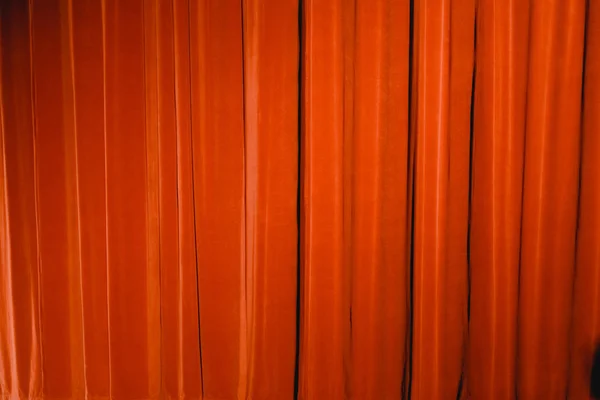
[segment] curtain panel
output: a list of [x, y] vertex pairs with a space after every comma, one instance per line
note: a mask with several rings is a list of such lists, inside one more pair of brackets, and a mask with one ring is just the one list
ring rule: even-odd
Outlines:
[[88, 400], [197, 399], [212, 400], [463, 399], [589, 399], [594, 350], [600, 338], [600, 2], [576, 0], [4, 0], [0, 6], [0, 400]]

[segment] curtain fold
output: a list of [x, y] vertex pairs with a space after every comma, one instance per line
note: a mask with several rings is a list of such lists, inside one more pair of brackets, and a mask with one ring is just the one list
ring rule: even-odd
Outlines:
[[126, 399], [516, 399], [590, 399], [590, 373], [600, 340], [600, 98], [600, 7], [595, 1], [518, 0], [8, 0], [0, 3], [0, 399]]

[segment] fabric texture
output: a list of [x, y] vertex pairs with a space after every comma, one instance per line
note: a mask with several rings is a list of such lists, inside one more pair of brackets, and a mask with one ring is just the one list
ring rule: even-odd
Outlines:
[[199, 399], [212, 400], [589, 399], [593, 359], [600, 336], [600, 1], [572, 0], [4, 0], [0, 10], [0, 400], [88, 400]]

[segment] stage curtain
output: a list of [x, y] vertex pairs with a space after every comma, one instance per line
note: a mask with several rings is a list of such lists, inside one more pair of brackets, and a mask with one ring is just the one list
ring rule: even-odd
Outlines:
[[590, 372], [600, 337], [600, 2], [588, 0], [0, 0], [0, 400], [185, 400], [590, 399]]

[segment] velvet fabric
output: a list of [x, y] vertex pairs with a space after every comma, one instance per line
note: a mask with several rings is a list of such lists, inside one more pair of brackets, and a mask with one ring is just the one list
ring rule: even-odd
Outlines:
[[600, 331], [600, 2], [576, 0], [4, 0], [0, 6], [0, 400], [88, 400], [196, 399], [213, 400], [590, 399], [590, 377]]

